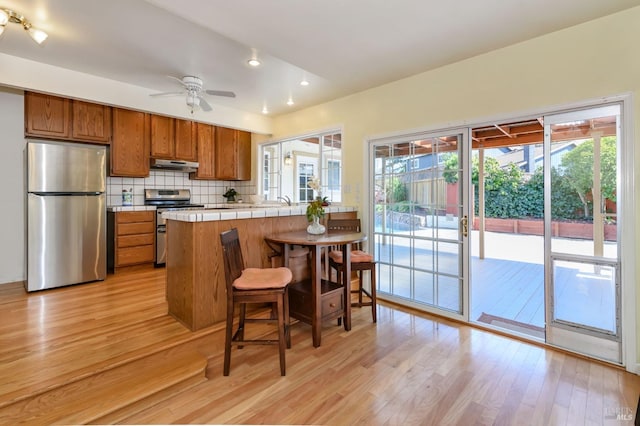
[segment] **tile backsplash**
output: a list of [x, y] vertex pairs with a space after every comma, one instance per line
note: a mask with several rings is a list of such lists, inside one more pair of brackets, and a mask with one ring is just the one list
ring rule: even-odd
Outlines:
[[211, 204], [222, 203], [226, 201], [222, 196], [230, 186], [235, 188], [240, 198], [247, 202], [252, 202], [256, 192], [256, 188], [252, 181], [243, 182], [239, 181], [222, 181], [190, 180], [188, 173], [175, 171], [151, 170], [149, 177], [143, 178], [107, 177], [107, 205], [112, 206], [122, 206], [122, 190], [127, 189], [133, 189], [133, 205], [144, 205], [144, 189], [191, 189], [191, 202], [195, 204]]

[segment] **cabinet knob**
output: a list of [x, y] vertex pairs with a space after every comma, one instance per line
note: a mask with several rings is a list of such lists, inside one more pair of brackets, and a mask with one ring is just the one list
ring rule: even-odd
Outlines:
[[332, 308], [336, 307], [335, 303], [330, 303], [329, 307], [330, 306]]

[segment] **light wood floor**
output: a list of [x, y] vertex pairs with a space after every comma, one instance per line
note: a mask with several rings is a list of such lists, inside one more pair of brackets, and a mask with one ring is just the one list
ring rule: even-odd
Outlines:
[[[53, 387], [55, 382], [89, 374], [144, 356], [145, 350], [182, 346], [198, 352], [208, 359], [207, 378], [191, 386], [156, 399], [139, 402], [116, 422], [128, 424], [327, 424], [331, 425], [374, 424], [404, 425], [419, 424], [534, 424], [547, 425], [616, 424], [616, 414], [635, 416], [640, 390], [640, 378], [619, 369], [435, 317], [401, 310], [391, 306], [379, 306], [377, 325], [372, 323], [370, 308], [354, 309], [352, 331], [346, 332], [333, 322], [324, 325], [321, 348], [312, 347], [310, 327], [299, 322], [292, 327], [292, 348], [287, 351], [287, 377], [280, 377], [276, 346], [249, 346], [232, 352], [231, 376], [222, 377], [222, 329], [217, 327], [193, 334], [166, 315], [163, 269], [112, 275], [104, 282], [28, 294], [14, 285], [0, 286], [0, 424], [8, 424], [10, 404], [21, 399], [21, 393], [36, 392], [38, 387]], [[102, 386], [97, 378], [83, 392], [90, 394]], [[257, 335], [266, 330], [258, 325]]]

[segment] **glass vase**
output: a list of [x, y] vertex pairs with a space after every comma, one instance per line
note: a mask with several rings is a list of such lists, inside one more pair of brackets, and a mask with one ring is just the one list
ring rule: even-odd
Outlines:
[[319, 217], [314, 217], [312, 222], [311, 223], [307, 228], [307, 232], [311, 234], [316, 234], [314, 235], [322, 234], [324, 233], [326, 229], [319, 221]]

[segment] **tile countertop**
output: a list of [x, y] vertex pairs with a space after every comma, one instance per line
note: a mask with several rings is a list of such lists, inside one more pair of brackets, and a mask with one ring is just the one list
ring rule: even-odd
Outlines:
[[[163, 218], [171, 220], [186, 222], [196, 222], [243, 219], [284, 216], [293, 216], [306, 214], [306, 205], [294, 206], [289, 206], [269, 205], [265, 206], [257, 205], [241, 207], [236, 207], [229, 209], [227, 203], [222, 205], [207, 205], [207, 208], [224, 208], [219, 211], [207, 210], [169, 211], [162, 214]], [[328, 206], [324, 208], [326, 213], [339, 212], [346, 212], [357, 211], [357, 207], [347, 206]]]
[[134, 206], [109, 206], [108, 205], [107, 210], [111, 212], [115, 212], [136, 211], [147, 211], [151, 210], [155, 212], [156, 208], [155, 206], [140, 205], [136, 205]]

